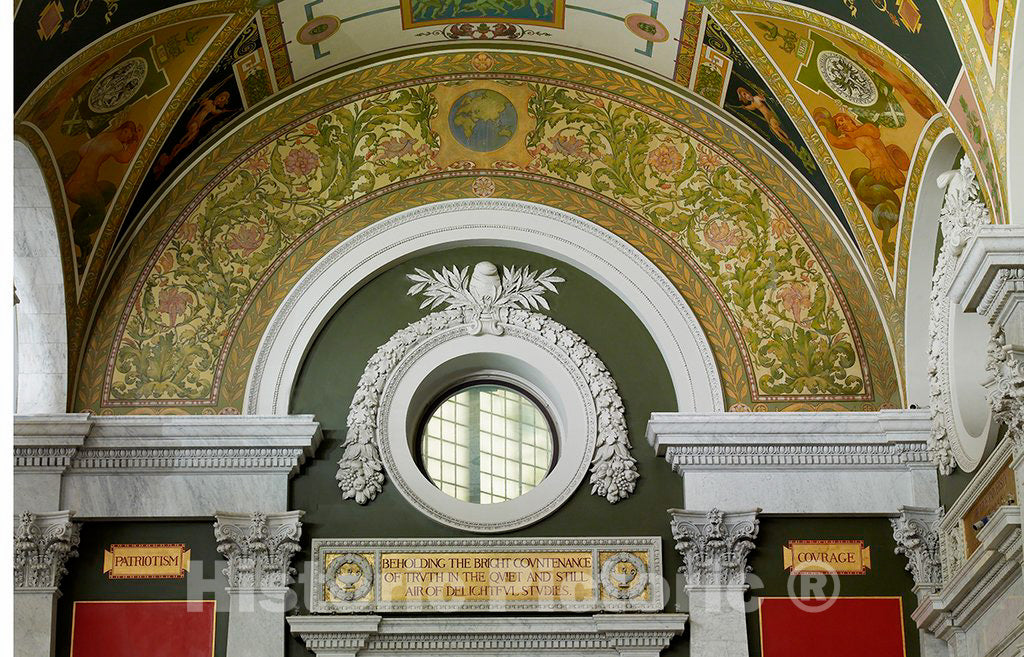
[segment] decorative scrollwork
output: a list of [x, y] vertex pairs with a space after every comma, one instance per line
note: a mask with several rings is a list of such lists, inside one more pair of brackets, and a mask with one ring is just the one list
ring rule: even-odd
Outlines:
[[[359, 600], [369, 593], [373, 584], [373, 568], [367, 559], [359, 554], [347, 553], [338, 556], [331, 560], [330, 565], [326, 568], [325, 578], [328, 589], [333, 597], [340, 600], [349, 601]], [[354, 566], [355, 570], [351, 569], [344, 566]]]
[[713, 509], [705, 515], [700, 512], [670, 510], [673, 516], [671, 527], [677, 550], [683, 557], [684, 565], [679, 569], [686, 575], [687, 585], [704, 586], [718, 586], [745, 585], [745, 574], [750, 571], [747, 561], [748, 554], [754, 549], [759, 526], [755, 511], [740, 513], [724, 513], [717, 509]]
[[617, 599], [624, 600], [630, 600], [642, 595], [647, 586], [649, 575], [648, 568], [641, 558], [631, 552], [619, 552], [606, 559], [602, 566], [601, 573], [601, 584], [605, 593]]
[[543, 296], [546, 292], [557, 292], [554, 285], [564, 281], [550, 269], [539, 274], [524, 268], [503, 268], [500, 276], [496, 265], [483, 261], [475, 266], [471, 276], [468, 268], [428, 272], [417, 270], [408, 276], [414, 283], [408, 294], [422, 294], [426, 297], [420, 308], [446, 306], [396, 332], [370, 359], [358, 383], [347, 420], [348, 429], [336, 477], [344, 499], [353, 499], [360, 504], [369, 503], [382, 489], [384, 476], [378, 443], [378, 409], [382, 392], [393, 368], [420, 342], [445, 329], [468, 324], [470, 334], [503, 335], [505, 326], [515, 326], [529, 332], [534, 339], [564, 353], [586, 378], [598, 416], [598, 434], [590, 471], [591, 491], [613, 503], [630, 496], [639, 477], [635, 460], [631, 455], [624, 408], [615, 383], [603, 362], [581, 337], [563, 325], [534, 310], [550, 308]]
[[19, 515], [14, 534], [14, 577], [16, 589], [31, 588], [58, 588], [62, 577], [67, 573], [66, 563], [69, 559], [78, 556], [77, 548], [79, 544], [79, 526], [70, 521], [70, 513], [38, 514], [24, 512]]
[[214, 527], [215, 538], [218, 542], [218, 550], [228, 561], [228, 566], [224, 571], [232, 588], [263, 590], [285, 587], [290, 577], [295, 575], [295, 569], [290, 566], [291, 558], [301, 549], [298, 540], [301, 535], [300, 511], [282, 513], [218, 514]]
[[895, 552], [907, 558], [908, 562], [906, 568], [913, 576], [916, 587], [932, 592], [939, 590], [943, 581], [942, 564], [940, 557], [940, 531], [939, 524], [943, 516], [943, 509], [931, 509], [903, 507], [899, 517], [890, 520], [896, 545]]
[[957, 465], [957, 452], [962, 452], [953, 415], [952, 382], [950, 378], [949, 330], [953, 307], [948, 295], [959, 258], [969, 240], [977, 234], [981, 226], [989, 223], [989, 214], [980, 195], [980, 189], [968, 157], [961, 159], [960, 170], [948, 172], [939, 177], [939, 185], [946, 187], [945, 200], [939, 216], [943, 241], [933, 274], [930, 298], [931, 307], [929, 321], [929, 385], [933, 424], [929, 444], [933, 460], [942, 474], [950, 474]]

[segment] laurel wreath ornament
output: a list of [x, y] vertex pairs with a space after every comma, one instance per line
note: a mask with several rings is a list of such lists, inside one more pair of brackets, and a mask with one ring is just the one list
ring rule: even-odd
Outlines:
[[425, 296], [419, 308], [435, 311], [393, 334], [371, 357], [358, 383], [347, 418], [348, 429], [336, 478], [344, 499], [353, 499], [361, 505], [370, 502], [381, 492], [385, 477], [378, 444], [378, 412], [382, 394], [395, 367], [421, 342], [442, 330], [465, 325], [471, 335], [504, 335], [506, 327], [518, 327], [561, 352], [577, 367], [587, 382], [597, 414], [597, 437], [590, 469], [591, 492], [613, 503], [626, 498], [634, 491], [639, 475], [633, 458], [624, 416], [624, 407], [613, 378], [594, 350], [577, 334], [558, 322], [537, 311], [551, 309], [543, 294], [558, 292], [554, 285], [565, 281], [551, 269], [538, 273], [524, 267], [498, 268], [490, 262], [480, 262], [471, 269], [453, 267], [431, 272], [418, 269], [407, 276], [413, 283], [407, 294]]

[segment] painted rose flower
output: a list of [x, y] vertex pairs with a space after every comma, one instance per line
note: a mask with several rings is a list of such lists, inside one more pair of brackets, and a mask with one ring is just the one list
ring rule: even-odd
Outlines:
[[165, 313], [169, 316], [169, 324], [173, 326], [177, 324], [177, 317], [186, 310], [192, 302], [190, 295], [184, 291], [177, 288], [166, 288], [159, 291], [159, 296], [158, 311]]
[[651, 166], [657, 171], [663, 175], [668, 175], [678, 170], [682, 163], [682, 156], [676, 148], [666, 143], [661, 145], [650, 152], [648, 160]]
[[793, 321], [799, 323], [804, 318], [804, 314], [811, 304], [811, 293], [807, 286], [797, 283], [792, 283], [782, 288], [778, 295], [779, 299]]
[[319, 158], [311, 151], [303, 146], [290, 151], [284, 160], [284, 166], [287, 172], [297, 176], [307, 176], [319, 166]]
[[228, 243], [228, 247], [233, 250], [240, 250], [245, 257], [249, 256], [261, 246], [264, 240], [264, 232], [256, 226], [248, 225], [242, 227], [233, 235]]
[[582, 139], [573, 136], [557, 135], [549, 140], [553, 151], [559, 154], [574, 157], [582, 158], [587, 157], [586, 144]]
[[731, 226], [726, 222], [722, 221], [711, 222], [705, 229], [704, 234], [706, 243], [718, 251], [724, 252], [737, 245], [742, 241], [742, 235], [740, 230]]
[[302, 130], [303, 134], [311, 136], [315, 136], [319, 134], [319, 130], [314, 123], [308, 123], [303, 126]]

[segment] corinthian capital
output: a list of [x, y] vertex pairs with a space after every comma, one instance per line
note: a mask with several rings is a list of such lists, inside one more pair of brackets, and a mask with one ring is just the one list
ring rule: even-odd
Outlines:
[[900, 516], [890, 520], [896, 545], [895, 552], [907, 558], [908, 562], [906, 569], [912, 573], [916, 590], [926, 592], [936, 592], [941, 588], [942, 582], [939, 542], [940, 535], [939, 524], [943, 516], [942, 509], [918, 507], [900, 507]]
[[745, 575], [749, 570], [747, 558], [752, 549], [759, 530], [759, 522], [756, 517], [760, 509], [742, 512], [723, 512], [717, 509], [705, 512], [670, 509], [672, 534], [676, 541], [676, 548], [683, 557], [684, 565], [680, 570], [685, 573], [688, 586], [742, 586], [745, 582]]
[[27, 512], [22, 513], [15, 519], [14, 542], [14, 576], [16, 589], [57, 589], [62, 576], [67, 573], [66, 564], [68, 559], [78, 556], [77, 547], [80, 541], [79, 526], [69, 520], [73, 512], [67, 511], [34, 514]]
[[300, 550], [301, 522], [302, 510], [278, 513], [217, 513], [213, 531], [218, 544], [218, 551], [228, 559], [228, 566], [224, 571], [231, 589], [268, 590], [284, 588], [295, 571], [290, 565], [291, 559]]
[[987, 397], [995, 419], [1006, 426], [1008, 436], [1012, 443], [1015, 455], [1024, 455], [1024, 346], [1007, 344], [1003, 330], [997, 328], [988, 349], [987, 369], [991, 379], [987, 386]]

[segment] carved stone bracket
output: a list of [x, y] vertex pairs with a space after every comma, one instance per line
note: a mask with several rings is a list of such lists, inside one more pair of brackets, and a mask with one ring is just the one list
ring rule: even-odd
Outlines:
[[454, 268], [430, 272], [418, 270], [408, 276], [414, 283], [408, 294], [426, 296], [420, 307], [433, 309], [445, 306], [395, 333], [371, 357], [360, 379], [350, 407], [347, 423], [348, 429], [336, 477], [344, 499], [353, 499], [361, 505], [372, 501], [382, 489], [385, 477], [379, 446], [378, 416], [382, 395], [389, 379], [403, 359], [431, 337], [451, 328], [467, 325], [469, 334], [501, 336], [512, 326], [532, 341], [558, 353], [585, 377], [597, 415], [597, 443], [590, 465], [591, 492], [613, 503], [630, 496], [639, 477], [626, 428], [624, 407], [612, 377], [596, 353], [578, 334], [536, 310], [549, 308], [543, 294], [556, 291], [555, 284], [563, 281], [552, 269], [539, 273], [522, 268], [503, 268], [500, 274], [493, 263], [480, 262], [472, 270]]
[[685, 573], [688, 586], [744, 586], [746, 573], [751, 570], [747, 564], [747, 557], [754, 547], [759, 528], [758, 514], [760, 509], [742, 512], [723, 512], [717, 509], [705, 512], [670, 509], [672, 534], [676, 541], [676, 548], [683, 557], [684, 564], [679, 571]]
[[290, 564], [292, 557], [301, 549], [298, 540], [301, 535], [301, 510], [279, 513], [266, 513], [256, 512], [251, 514], [217, 513], [214, 528], [215, 538], [218, 542], [218, 550], [228, 561], [228, 567], [224, 570], [230, 589], [267, 591], [280, 589], [287, 586], [295, 571]]
[[938, 591], [942, 584], [942, 566], [940, 558], [940, 523], [943, 517], [943, 510], [923, 507], [901, 507], [900, 516], [890, 520], [896, 545], [895, 552], [907, 558], [908, 562], [906, 568], [913, 576], [915, 583], [915, 590], [919, 593], [932, 593]]
[[943, 240], [933, 274], [930, 299], [931, 305], [929, 321], [929, 361], [930, 405], [933, 423], [929, 445], [933, 459], [942, 474], [950, 474], [957, 465], [958, 452], [962, 453], [952, 412], [953, 404], [950, 355], [950, 325], [955, 306], [950, 302], [949, 293], [956, 271], [957, 264], [967, 244], [990, 220], [970, 160], [964, 156], [958, 170], [943, 174], [939, 180], [940, 186], [946, 187], [945, 200], [939, 216]]
[[62, 575], [67, 573], [66, 563], [69, 559], [78, 556], [77, 548], [79, 544], [79, 526], [71, 521], [72, 512], [67, 511], [34, 514], [25, 511], [15, 519], [14, 542], [14, 577], [16, 590], [41, 589], [58, 589]]

